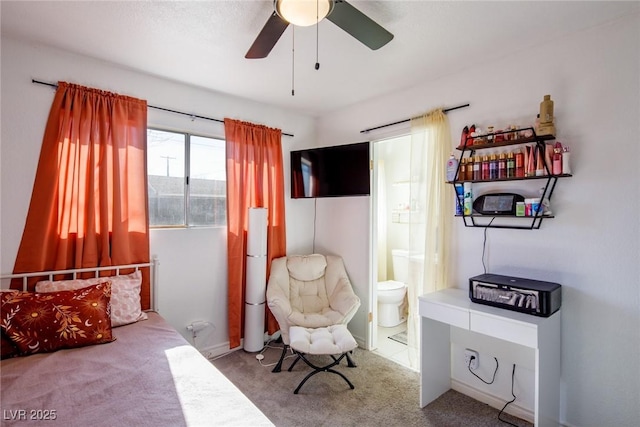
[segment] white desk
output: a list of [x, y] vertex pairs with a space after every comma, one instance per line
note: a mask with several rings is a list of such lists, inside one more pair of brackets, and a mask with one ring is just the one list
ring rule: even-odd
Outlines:
[[422, 408], [451, 388], [451, 360], [450, 327], [452, 326], [493, 337], [534, 349], [535, 353], [535, 396], [534, 411], [535, 425], [542, 427], [559, 425], [561, 327], [561, 315], [560, 310], [548, 318], [539, 317], [470, 302], [467, 291], [460, 289], [447, 289], [419, 297], [419, 313], [421, 317], [421, 380], [420, 403]]

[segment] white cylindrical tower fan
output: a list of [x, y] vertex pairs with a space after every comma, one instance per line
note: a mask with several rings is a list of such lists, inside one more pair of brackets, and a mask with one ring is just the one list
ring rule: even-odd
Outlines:
[[265, 312], [266, 300], [266, 285], [267, 239], [267, 208], [249, 208], [248, 215], [246, 270], [245, 309], [244, 340], [244, 350], [248, 352], [257, 352], [262, 350], [264, 346]]

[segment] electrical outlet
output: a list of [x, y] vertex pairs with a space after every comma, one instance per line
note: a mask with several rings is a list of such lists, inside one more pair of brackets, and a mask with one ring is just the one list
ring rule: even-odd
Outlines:
[[472, 370], [478, 369], [479, 365], [479, 355], [477, 351], [470, 349], [465, 349], [464, 353], [465, 357], [465, 366], [469, 367]]

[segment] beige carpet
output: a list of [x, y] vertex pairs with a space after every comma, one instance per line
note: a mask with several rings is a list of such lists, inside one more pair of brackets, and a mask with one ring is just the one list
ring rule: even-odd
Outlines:
[[[336, 369], [343, 373], [356, 387], [352, 391], [344, 380], [335, 374], [323, 372], [314, 376], [303, 386], [297, 396], [292, 392], [311, 369], [300, 360], [291, 373], [287, 370], [294, 358], [286, 359], [281, 373], [271, 373], [272, 366], [262, 366], [256, 359], [256, 354], [237, 351], [211, 362], [226, 376], [277, 426], [412, 426], [453, 427], [468, 426], [489, 427], [509, 425], [498, 420], [498, 410], [451, 390], [423, 409], [419, 407], [419, 374], [371, 352], [357, 349], [353, 357], [358, 367], [348, 369], [345, 359]], [[266, 365], [277, 362], [282, 349], [270, 348], [264, 352], [265, 358], [262, 363]], [[503, 414], [503, 418], [519, 426], [532, 426], [528, 422]]]

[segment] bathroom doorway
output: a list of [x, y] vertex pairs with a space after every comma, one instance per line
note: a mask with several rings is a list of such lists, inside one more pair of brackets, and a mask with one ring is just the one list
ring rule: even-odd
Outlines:
[[406, 321], [407, 311], [407, 277], [409, 265], [409, 220], [411, 209], [415, 209], [416, 202], [411, 198], [409, 169], [411, 150], [411, 135], [406, 135], [373, 142], [373, 188], [371, 200], [372, 223], [371, 238], [371, 297], [373, 312], [373, 319], [370, 325], [371, 348], [376, 353], [409, 368], [409, 354], [406, 342], [407, 325]]

